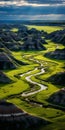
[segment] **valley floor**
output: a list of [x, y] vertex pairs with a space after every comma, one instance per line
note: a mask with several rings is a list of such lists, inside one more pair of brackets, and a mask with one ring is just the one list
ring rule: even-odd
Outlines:
[[[64, 67], [65, 61], [63, 60], [56, 60], [48, 58], [47, 58], [43, 55], [47, 52], [55, 50], [57, 47], [62, 49], [64, 46], [60, 44], [58, 45], [53, 42], [49, 41], [51, 40], [45, 40], [49, 43], [44, 46], [48, 49], [47, 50], [41, 51], [30, 51], [24, 52], [26, 51], [20, 51], [18, 52], [12, 51], [12, 55], [19, 60], [21, 60], [24, 62], [29, 63], [25, 66], [23, 65], [22, 67], [20, 64], [19, 68], [17, 68], [13, 70], [4, 70], [3, 72], [9, 77], [13, 80], [13, 82], [9, 84], [0, 84], [0, 99], [5, 99], [15, 104], [25, 111], [33, 115], [40, 117], [44, 119], [44, 118], [52, 122], [52, 123], [47, 126], [43, 127], [45, 128], [40, 128], [40, 130], [51, 130], [49, 129], [56, 130], [65, 130], [65, 108], [63, 111], [62, 107], [63, 108], [62, 106], [55, 105], [51, 103], [48, 102], [48, 98], [55, 92], [61, 89], [62, 87], [61, 85], [55, 85], [50, 82], [46, 81], [46, 79], [52, 75], [64, 70], [63, 65]], [[46, 31], [52, 30], [51, 31], [55, 30], [54, 27], [44, 28]], [[28, 27], [31, 28], [31, 26]], [[37, 26], [36, 28], [38, 28]], [[40, 27], [39, 28], [40, 30]], [[58, 28], [59, 30], [59, 27]]]

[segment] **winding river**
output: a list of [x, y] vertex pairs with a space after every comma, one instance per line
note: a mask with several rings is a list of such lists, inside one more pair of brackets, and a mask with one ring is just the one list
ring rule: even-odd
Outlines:
[[35, 62], [39, 63], [40, 67], [42, 68], [40, 71], [40, 72], [33, 74], [30, 73], [36, 70], [38, 70], [37, 66], [34, 70], [33, 70], [25, 73], [19, 76], [23, 77], [24, 75], [31, 74], [31, 75], [25, 77], [26, 81], [34, 85], [37, 85], [41, 88], [38, 90], [36, 90], [32, 92], [27, 92], [29, 93], [25, 92], [21, 95], [24, 97], [30, 96], [39, 92], [48, 88], [44, 85], [40, 83], [33, 81], [32, 81], [31, 77], [33, 76], [37, 76], [42, 74], [45, 73], [44, 67], [43, 69], [42, 66], [43, 68], [43, 64], [38, 61], [39, 60], [29, 59]]

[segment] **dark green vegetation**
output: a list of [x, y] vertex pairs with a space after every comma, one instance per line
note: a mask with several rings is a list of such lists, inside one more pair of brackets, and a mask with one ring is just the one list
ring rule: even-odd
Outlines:
[[[49, 125], [47, 122], [46, 127], [43, 123], [43, 126], [40, 126], [39, 130], [51, 130], [49, 129], [56, 130], [65, 130], [65, 89], [64, 91], [65, 84], [64, 80], [65, 74], [65, 46], [64, 41], [65, 31], [63, 27], [55, 26], [57, 27], [49, 26], [24, 26], [20, 25], [10, 25], [4, 26], [3, 24], [0, 28], [0, 69], [2, 70], [0, 74], [2, 78], [0, 80], [0, 99], [5, 99], [12, 103], [13, 103], [20, 107], [20, 109], [40, 118], [41, 118], [45, 123], [47, 119], [50, 123]], [[39, 84], [43, 85], [47, 87], [46, 89], [38, 92], [39, 93], [32, 94], [26, 97], [27, 96], [22, 96], [23, 92], [29, 93], [40, 89], [40, 86], [32, 83], [25, 79], [30, 78], [27, 76], [31, 76], [30, 79], [35, 82]], [[38, 75], [33, 75], [42, 72], [43, 67], [45, 71], [45, 72]], [[8, 84], [4, 84], [3, 80], [9, 81], [6, 83]], [[56, 41], [55, 42], [54, 37], [56, 37]], [[37, 128], [33, 129], [36, 130], [36, 129]]]

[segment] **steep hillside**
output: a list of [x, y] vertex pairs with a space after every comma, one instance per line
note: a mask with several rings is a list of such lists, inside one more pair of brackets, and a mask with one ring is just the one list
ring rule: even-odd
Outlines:
[[53, 59], [64, 60], [65, 60], [65, 48], [63, 49], [57, 49], [54, 51], [49, 52], [45, 54], [45, 56]]
[[65, 107], [65, 88], [62, 89], [54, 93], [49, 97], [48, 101], [53, 103], [57, 105], [59, 105]]
[[56, 43], [60, 43], [64, 45], [65, 45], [65, 29], [63, 30], [58, 30], [53, 32], [49, 34], [48, 34], [46, 38], [50, 39], [54, 42]]
[[46, 34], [46, 32], [37, 30], [33, 28], [31, 29], [29, 29], [25, 26], [21, 26], [21, 28], [18, 28], [18, 31], [14, 31], [14, 29], [9, 29], [8, 32], [5, 28], [5, 31], [2, 31], [1, 29], [0, 34], [0, 48], [2, 48], [6, 47], [11, 50], [13, 51], [26, 50], [45, 50], [46, 49], [43, 45], [43, 44], [47, 44], [48, 43], [44, 40], [45, 39], [41, 37], [44, 37]]
[[65, 85], [65, 72], [61, 72], [57, 73], [51, 76], [47, 79], [47, 81], [52, 82], [54, 84], [59, 85], [63, 85], [61, 86]]
[[43, 46], [43, 42], [44, 44], [47, 43], [43, 40], [39, 38], [32, 36], [34, 37], [30, 36], [28, 37], [26, 38], [28, 39], [24, 39], [24, 42], [21, 47], [22, 50], [45, 50], [47, 49]]
[[11, 83], [12, 80], [8, 77], [1, 71], [0, 72], [0, 83]]
[[0, 128], [2, 129], [6, 128], [4, 129], [7, 130], [7, 128], [11, 130], [11, 129], [15, 128], [13, 129], [20, 130], [18, 129], [29, 130], [31, 127], [31, 130], [36, 129], [36, 130], [42, 126], [44, 126], [50, 123], [44, 119], [42, 119], [38, 117], [36, 117], [25, 112], [13, 104], [5, 101], [0, 101], [0, 120], [1, 124], [0, 122]]
[[23, 62], [16, 59], [10, 54], [3, 51], [4, 52], [0, 52], [0, 67], [1, 71], [3, 68], [3, 70], [10, 69], [14, 69], [18, 67], [20, 65], [25, 65], [27, 64]]

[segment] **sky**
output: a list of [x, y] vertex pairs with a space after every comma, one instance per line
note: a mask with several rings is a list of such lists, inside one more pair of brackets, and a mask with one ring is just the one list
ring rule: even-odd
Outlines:
[[65, 0], [0, 0], [0, 20], [65, 20]]

